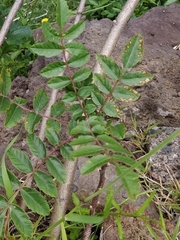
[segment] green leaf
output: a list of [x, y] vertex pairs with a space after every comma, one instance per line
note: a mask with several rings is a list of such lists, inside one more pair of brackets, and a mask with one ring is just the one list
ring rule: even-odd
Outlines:
[[72, 200], [74, 205], [77, 206], [81, 204], [81, 203], [78, 197], [75, 193], [72, 193]]
[[79, 54], [81, 55], [71, 57], [68, 62], [68, 63], [70, 67], [74, 67], [75, 68], [80, 67], [84, 65], [88, 62], [90, 58], [90, 54], [89, 53], [85, 53], [83, 54]]
[[102, 152], [103, 148], [99, 146], [95, 145], [90, 145], [86, 146], [82, 146], [76, 150], [73, 151], [71, 155], [71, 157], [77, 157], [88, 156], [92, 156], [94, 155]]
[[[112, 157], [114, 160], [125, 164], [129, 166], [130, 166], [134, 165], [135, 161], [134, 159], [126, 156], [114, 154], [113, 153]], [[139, 169], [144, 170], [144, 167], [142, 166], [140, 166]]]
[[47, 173], [40, 171], [36, 171], [34, 174], [34, 178], [38, 188], [46, 194], [52, 197], [56, 197], [58, 193], [57, 194], [57, 190], [55, 182], [53, 181], [52, 177], [50, 177]]
[[144, 85], [144, 84], [149, 82], [153, 77], [152, 75], [146, 72], [136, 72], [134, 73], [128, 73], [124, 74], [121, 81], [125, 84], [129, 86], [140, 86]]
[[2, 67], [0, 74], [0, 92], [2, 95], [7, 96], [9, 94], [11, 87], [12, 83], [10, 73], [11, 70], [9, 69], [4, 68], [6, 67]]
[[52, 128], [46, 128], [45, 133], [45, 135], [49, 142], [50, 143], [54, 146], [58, 146], [60, 142], [60, 138], [58, 133]]
[[142, 59], [144, 51], [143, 42], [142, 36], [138, 34], [130, 39], [130, 40], [126, 45], [123, 52], [122, 57], [123, 67], [124, 72], [128, 69], [133, 67]]
[[102, 69], [106, 74], [108, 77], [114, 80], [118, 80], [119, 79], [121, 75], [120, 70], [117, 64], [110, 58], [104, 55], [98, 54], [97, 53], [96, 58]]
[[105, 127], [100, 124], [97, 124], [93, 126], [91, 130], [92, 130], [93, 133], [102, 134], [106, 132], [107, 132], [107, 131], [106, 127]]
[[63, 96], [62, 101], [68, 103], [69, 102], [73, 102], [77, 100], [77, 97], [75, 93], [73, 92], [69, 92]]
[[111, 85], [110, 81], [106, 78], [100, 74], [95, 73], [94, 76], [94, 80], [97, 86], [100, 91], [106, 94], [109, 94], [112, 88]]
[[4, 112], [9, 108], [10, 104], [10, 100], [8, 98], [1, 96], [0, 97], [0, 114]]
[[82, 135], [78, 136], [78, 137], [73, 139], [70, 144], [70, 145], [74, 146], [75, 145], [80, 145], [88, 143], [95, 141], [95, 137], [94, 137], [90, 135]]
[[47, 128], [51, 128], [57, 132], [57, 133], [60, 132], [61, 128], [61, 126], [60, 122], [56, 121], [52, 119], [48, 119], [46, 122], [46, 126]]
[[110, 161], [110, 157], [105, 155], [99, 155], [95, 156], [91, 158], [85, 163], [81, 169], [81, 174], [87, 174], [92, 172], [97, 168], [98, 168], [107, 163]]
[[47, 157], [46, 164], [46, 165], [50, 173], [54, 178], [61, 183], [65, 183], [66, 181], [66, 170], [64, 166], [61, 162], [61, 161], [56, 158], [52, 156], [48, 158]]
[[113, 151], [121, 152], [128, 155], [130, 155], [132, 154], [128, 151], [123, 147], [122, 147], [120, 143], [119, 143], [111, 137], [107, 135], [104, 134], [102, 135], [97, 136], [97, 139], [103, 142], [108, 143], [108, 144], [103, 145], [104, 148], [109, 149]]
[[65, 112], [66, 108], [65, 104], [62, 102], [57, 102], [51, 106], [51, 115], [56, 118], [60, 116]]
[[84, 69], [81, 69], [74, 74], [73, 77], [74, 82], [80, 82], [85, 80], [90, 76], [92, 72], [91, 73], [91, 69], [87, 68], [82, 68]]
[[[7, 172], [10, 182], [11, 185], [13, 190], [17, 190], [19, 188], [20, 184], [18, 180], [12, 172], [10, 172], [7, 168]], [[4, 184], [2, 174], [2, 168], [0, 165], [0, 186], [5, 187]]]
[[47, 84], [50, 88], [55, 89], [61, 89], [69, 85], [70, 83], [70, 78], [65, 76], [59, 76], [57, 77], [56, 77], [48, 81]]
[[73, 26], [68, 29], [65, 33], [64, 39], [68, 40], [72, 40], [78, 38], [80, 34], [84, 31], [85, 26], [85, 22], [83, 21], [79, 21], [78, 23], [74, 24], [73, 25]]
[[83, 112], [81, 107], [80, 104], [76, 104], [72, 105], [70, 108], [69, 106], [69, 110], [68, 108], [69, 112], [73, 113], [72, 114], [73, 119], [74, 118], [78, 118], [82, 116]]
[[114, 191], [113, 187], [111, 187], [108, 192], [106, 196], [106, 199], [104, 208], [103, 213], [104, 211], [104, 217], [107, 218], [110, 214], [112, 204], [112, 200], [113, 200], [115, 194]]
[[46, 56], [44, 57], [48, 58], [52, 57], [57, 56], [62, 52], [62, 47], [58, 44], [51, 42], [45, 42], [43, 43], [39, 43], [35, 44], [30, 48], [33, 52], [34, 53], [39, 55], [40, 56]]
[[50, 214], [50, 210], [47, 202], [43, 196], [36, 190], [31, 188], [24, 187], [21, 191], [21, 195], [27, 206], [30, 209], [34, 212], [35, 212], [43, 216], [48, 216]]
[[112, 102], [108, 102], [104, 105], [103, 110], [105, 113], [107, 115], [111, 117], [119, 117], [119, 112], [118, 111]]
[[70, 12], [67, 4], [67, 1], [63, 0], [58, 0], [57, 3], [57, 8], [56, 17], [57, 23], [59, 27], [61, 30], [62, 31], [68, 20], [70, 16]]
[[129, 197], [131, 200], [135, 200], [137, 196], [140, 192], [140, 188], [139, 175], [136, 173], [132, 171], [129, 171], [124, 177], [120, 177], [122, 176], [120, 175], [128, 171], [128, 167], [124, 166], [116, 166], [116, 170], [117, 174], [121, 180], [124, 186], [125, 187]]
[[122, 101], [128, 102], [135, 101], [139, 98], [139, 94], [133, 89], [125, 87], [119, 87], [121, 86], [117, 87], [116, 87], [113, 92], [113, 94], [114, 98], [115, 98]]
[[23, 98], [17, 97], [15, 95], [14, 100], [16, 104], [18, 104], [23, 105], [27, 103], [27, 100]]
[[126, 131], [125, 126], [124, 124], [118, 124], [114, 126], [112, 126], [110, 127], [112, 134], [112, 135], [118, 139], [120, 139], [120, 140], [124, 138], [125, 136], [125, 129]]
[[78, 42], [70, 42], [72, 43], [68, 43], [65, 45], [65, 49], [71, 54], [76, 56], [87, 53], [87, 51], [86, 47], [82, 44]]
[[65, 67], [65, 63], [63, 62], [54, 62], [49, 64], [40, 71], [41, 76], [48, 78], [60, 76], [59, 75], [64, 71]]
[[48, 103], [49, 102], [49, 98], [45, 90], [44, 89], [40, 89], [35, 95], [33, 99], [33, 108], [34, 108], [36, 112], [40, 112]]
[[99, 224], [105, 219], [102, 217], [98, 216], [94, 216], [80, 215], [75, 213], [71, 213], [69, 216], [69, 214], [65, 216], [65, 220], [67, 221], [80, 223], [89, 224]]
[[39, 137], [34, 134], [28, 134], [26, 137], [26, 139], [28, 146], [30, 150], [36, 157], [41, 159], [45, 158], [46, 154], [46, 149], [44, 144], [40, 139]]
[[58, 43], [60, 40], [60, 35], [57, 31], [57, 29], [53, 28], [50, 24], [49, 22], [44, 22], [42, 25], [42, 30], [44, 37], [45, 35], [46, 40], [51, 41], [49, 42], [54, 42]]
[[6, 219], [6, 214], [7, 210], [3, 210], [5, 211], [1, 211], [0, 214], [0, 237], [4, 236], [3, 235], [4, 225], [5, 217]]
[[90, 128], [87, 122], [83, 120], [84, 121], [82, 121], [74, 128], [70, 131], [70, 133], [71, 135], [80, 133], [81, 134], [90, 134], [91, 133]]
[[104, 102], [104, 99], [101, 93], [94, 91], [92, 92], [91, 93], [92, 100], [97, 106], [101, 106]]
[[17, 149], [13, 148], [10, 148], [7, 153], [8, 156], [12, 163], [14, 167], [18, 169], [20, 171], [24, 173], [28, 173], [32, 172], [33, 168], [31, 163], [29, 159], [26, 154], [25, 154], [21, 151]]
[[91, 95], [92, 91], [94, 91], [94, 86], [90, 85], [92, 86], [85, 86], [80, 88], [78, 92], [78, 95], [82, 98], [86, 98]]
[[64, 159], [71, 161], [73, 161], [73, 158], [70, 156], [73, 151], [73, 148], [68, 144], [64, 144], [64, 145], [60, 147], [60, 151], [62, 156], [63, 156]]
[[85, 109], [86, 113], [88, 114], [92, 114], [94, 111], [95, 113], [95, 111], [97, 107], [93, 104], [86, 104]]
[[28, 216], [20, 207], [16, 206], [12, 206], [11, 208], [10, 215], [12, 219], [12, 220], [14, 223], [19, 232], [24, 235], [30, 237], [32, 237], [33, 231], [32, 225], [31, 221], [30, 221]]
[[35, 126], [39, 123], [42, 118], [40, 115], [33, 112], [29, 112], [26, 116], [24, 121], [25, 125], [25, 129], [26, 129], [29, 134], [30, 132], [30, 134], [34, 132], [34, 130]]
[[10, 128], [14, 127], [15, 126], [21, 121], [22, 117], [22, 109], [18, 106], [15, 104], [11, 104], [9, 109], [6, 112], [5, 127]]
[[7, 206], [8, 202], [6, 198], [0, 195], [0, 209], [1, 209]]

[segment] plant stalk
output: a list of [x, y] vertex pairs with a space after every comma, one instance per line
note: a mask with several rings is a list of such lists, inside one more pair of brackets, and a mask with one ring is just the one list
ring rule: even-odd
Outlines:
[[23, 2], [23, 0], [16, 0], [11, 9], [8, 15], [5, 19], [5, 21], [0, 31], [0, 47], [1, 47], [4, 41], [6, 36], [13, 21], [14, 17], [15, 17], [17, 12], [21, 6], [21, 5]]

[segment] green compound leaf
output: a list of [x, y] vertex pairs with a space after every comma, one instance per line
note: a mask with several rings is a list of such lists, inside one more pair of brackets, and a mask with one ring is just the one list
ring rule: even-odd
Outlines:
[[3, 236], [4, 225], [5, 217], [6, 219], [6, 214], [7, 210], [3, 210], [5, 211], [1, 211], [0, 214], [0, 236]]
[[5, 67], [2, 67], [0, 74], [0, 92], [2, 95], [7, 96], [9, 93], [11, 88], [12, 82], [11, 80], [10, 69], [6, 69]]
[[134, 73], [128, 73], [124, 74], [121, 81], [126, 85], [131, 86], [140, 86], [145, 85], [143, 84], [150, 82], [153, 77], [152, 75], [146, 72], [136, 72]]
[[88, 160], [83, 166], [81, 169], [81, 174], [87, 174], [92, 172], [97, 168], [98, 168], [107, 163], [110, 161], [110, 157], [103, 155], [100, 155], [93, 157]]
[[81, 54], [77, 56], [74, 56], [69, 59], [68, 63], [70, 67], [74, 67], [75, 68], [80, 67], [84, 65], [88, 62], [90, 58], [90, 54], [86, 52], [86, 53]]
[[95, 141], [95, 137], [93, 137], [90, 135], [82, 135], [78, 137], [73, 139], [71, 143], [69, 144], [73, 146], [76, 145], [80, 145], [89, 143]]
[[95, 145], [91, 145], [87, 146], [82, 146], [76, 150], [73, 151], [71, 155], [71, 157], [79, 157], [88, 156], [92, 156], [94, 155], [102, 152], [103, 148], [99, 146]]
[[8, 203], [7, 199], [4, 197], [0, 195], [0, 209], [6, 207]]
[[39, 123], [42, 118], [41, 116], [33, 112], [29, 112], [26, 116], [25, 119], [24, 124], [25, 122], [25, 129], [26, 129], [29, 134], [30, 132], [30, 134], [34, 132], [34, 130], [35, 126]]
[[47, 173], [40, 171], [36, 171], [34, 174], [34, 178], [38, 188], [46, 194], [52, 197], [56, 197], [58, 193], [57, 194], [57, 190], [56, 185], [51, 176], [50, 177]]
[[58, 56], [62, 51], [62, 47], [58, 44], [51, 42], [45, 42], [43, 43], [39, 43], [35, 44], [30, 48], [33, 52], [34, 53], [39, 55], [40, 56], [46, 56], [44, 57], [48, 58], [55, 56]]
[[57, 29], [53, 28], [48, 22], [44, 22], [42, 25], [42, 30], [44, 37], [45, 35], [46, 40], [51, 41], [49, 42], [54, 42], [58, 43], [60, 40], [60, 35], [57, 31]]
[[85, 22], [83, 21], [79, 21], [79, 22], [75, 24], [66, 31], [65, 34], [64, 39], [68, 40], [72, 40], [78, 38], [80, 34], [84, 31], [85, 26]]
[[100, 224], [104, 219], [103, 217], [97, 216], [92, 216], [82, 215], [74, 213], [71, 214], [66, 216], [65, 215], [65, 220], [67, 221], [80, 223], [89, 224]]
[[100, 91], [106, 94], [109, 94], [112, 88], [111, 85], [110, 81], [106, 78], [100, 74], [96, 74], [98, 73], [94, 74], [94, 80], [97, 86]]
[[60, 141], [60, 139], [59, 135], [54, 129], [50, 128], [46, 128], [45, 133], [45, 135], [49, 142], [50, 143], [54, 146], [55, 146], [59, 145]]
[[28, 134], [26, 137], [26, 139], [28, 146], [30, 150], [36, 157], [41, 159], [45, 158], [46, 154], [46, 149], [44, 144], [39, 137], [34, 134]]
[[10, 148], [7, 153], [8, 156], [12, 163], [15, 168], [24, 173], [28, 173], [32, 172], [33, 168], [31, 163], [29, 159], [26, 154], [25, 155], [22, 151], [18, 151], [20, 150], [14, 148]]
[[65, 63], [63, 62], [54, 62], [47, 65], [47, 66], [40, 71], [41, 76], [48, 78], [60, 76], [59, 75], [64, 71], [65, 67]]
[[73, 128], [70, 132], [71, 135], [76, 134], [80, 134], [78, 133], [83, 134], [90, 134], [91, 133], [89, 124], [87, 122], [83, 120], [83, 121], [80, 122], [77, 126]]
[[62, 101], [67, 103], [76, 101], [77, 99], [77, 97], [75, 93], [73, 92], [69, 92], [63, 96]]
[[70, 16], [70, 11], [67, 4], [67, 1], [63, 0], [58, 0], [57, 2], [57, 6], [56, 17], [57, 23], [59, 27], [61, 30], [62, 31], [68, 20]]
[[80, 82], [85, 80], [90, 76], [92, 72], [91, 73], [91, 69], [87, 68], [82, 68], [84, 69], [81, 69], [74, 74], [73, 77], [74, 82]]
[[49, 171], [51, 175], [55, 178], [56, 178], [57, 181], [61, 183], [65, 183], [66, 181], [66, 177], [67, 177], [66, 173], [66, 169], [62, 163], [56, 158], [52, 156], [50, 157], [46, 160], [46, 164]]
[[104, 105], [103, 110], [105, 113], [106, 114], [111, 117], [119, 117], [119, 113], [118, 110], [117, 110], [112, 102], [109, 102]]
[[91, 93], [92, 100], [97, 106], [101, 106], [104, 102], [104, 98], [101, 93], [94, 91], [92, 92]]
[[[140, 185], [139, 178], [139, 174], [136, 173], [132, 171], [127, 172], [128, 170], [129, 168], [125, 166], [120, 166], [120, 165], [116, 167], [116, 171], [118, 176], [122, 182], [124, 186], [125, 187], [129, 197], [131, 200], [135, 200], [137, 196], [140, 192]], [[127, 171], [126, 175], [122, 177], [120, 176]]]
[[144, 51], [143, 42], [142, 36], [138, 34], [130, 39], [130, 40], [126, 45], [123, 52], [122, 57], [123, 67], [124, 72], [126, 72], [126, 70], [133, 67], [142, 59]]
[[14, 127], [15, 126], [21, 121], [22, 117], [22, 109], [18, 106], [15, 104], [11, 104], [9, 109], [6, 112], [5, 127], [10, 128]]
[[14, 205], [12, 206], [11, 207], [10, 215], [12, 219], [12, 220], [14, 223], [19, 232], [23, 235], [30, 237], [32, 237], [33, 231], [32, 225], [31, 220], [30, 222], [28, 215], [19, 207]]
[[48, 81], [47, 85], [51, 88], [54, 89], [61, 89], [69, 85], [70, 83], [70, 78], [65, 76], [60, 76], [55, 78], [54, 78]]
[[120, 78], [121, 74], [120, 69], [116, 63], [110, 58], [104, 55], [98, 54], [97, 53], [96, 58], [97, 60], [102, 69], [108, 77], [114, 80], [118, 80]]
[[46, 128], [50, 128], [54, 130], [55, 130], [58, 134], [61, 129], [61, 125], [60, 122], [56, 121], [52, 119], [48, 119], [46, 122]]
[[21, 191], [21, 195], [27, 206], [30, 209], [34, 212], [35, 212], [43, 216], [48, 216], [50, 214], [50, 210], [47, 202], [43, 196], [36, 190], [31, 188], [24, 187]]
[[1, 96], [0, 97], [0, 114], [4, 112], [9, 108], [10, 104], [10, 100], [8, 98]]
[[76, 56], [87, 53], [87, 49], [86, 48], [83, 44], [76, 42], [70, 42], [72, 43], [68, 43], [65, 45], [65, 49], [71, 54], [75, 56]]
[[60, 116], [65, 112], [66, 108], [65, 104], [62, 102], [57, 102], [51, 106], [51, 115], [56, 118]]
[[[20, 184], [20, 183], [13, 173], [8, 170], [7, 171], [8, 177], [10, 181], [10, 183], [12, 187], [13, 190], [17, 190], [19, 188]], [[0, 166], [0, 186], [5, 187], [4, 184], [2, 174], [2, 169]]]
[[73, 158], [70, 156], [73, 151], [73, 148], [68, 144], [64, 144], [64, 145], [60, 147], [60, 151], [62, 156], [63, 156], [64, 159], [71, 161], [73, 161]]
[[36, 112], [40, 112], [48, 103], [49, 102], [49, 98], [45, 90], [44, 89], [40, 89], [35, 95], [33, 99], [33, 107]]
[[118, 99], [119, 100], [127, 102], [136, 101], [139, 97], [138, 91], [137, 93], [134, 89], [126, 87], [122, 87], [118, 86], [120, 87], [116, 87], [112, 94], [113, 94], [114, 98]]
[[118, 139], [123, 139], [125, 136], [125, 129], [126, 131], [125, 126], [124, 124], [118, 124], [114, 126], [112, 126], [110, 127], [112, 134], [112, 135]]

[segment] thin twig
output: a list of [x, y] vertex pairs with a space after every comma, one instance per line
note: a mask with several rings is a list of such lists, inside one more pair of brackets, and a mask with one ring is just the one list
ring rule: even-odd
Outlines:
[[4, 41], [7, 34], [12, 23], [14, 18], [16, 15], [16, 14], [20, 7], [23, 1], [24, 0], [16, 0], [11, 9], [7, 17], [6, 18], [4, 23], [0, 31], [0, 47], [1, 47]]
[[[122, 10], [119, 14], [114, 25], [111, 30], [101, 52], [101, 54], [108, 56], [110, 56], [118, 40], [120, 35], [135, 9], [139, 1], [140, 0], [128, 0], [124, 6]], [[102, 71], [100, 67], [96, 61], [96, 63], [94, 67], [94, 73], [102, 73]]]

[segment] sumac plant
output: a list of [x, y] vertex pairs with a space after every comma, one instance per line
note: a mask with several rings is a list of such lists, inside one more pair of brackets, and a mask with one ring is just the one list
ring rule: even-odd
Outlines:
[[[0, 197], [0, 233], [1, 239], [9, 239], [13, 235], [10, 230], [13, 225], [15, 235], [21, 239], [39, 239], [47, 237], [53, 226], [48, 227], [42, 232], [38, 232], [38, 224], [43, 217], [49, 216], [51, 212], [50, 199], [56, 198], [58, 194], [57, 183], [66, 184], [68, 172], [64, 166], [64, 161], [73, 161], [77, 158], [85, 157], [87, 160], [81, 169], [81, 174], [89, 174], [99, 167], [103, 173], [109, 163], [115, 165], [117, 174], [116, 181], [120, 180], [130, 199], [135, 199], [140, 192], [139, 172], [143, 169], [142, 164], [150, 154], [135, 162], [131, 152], [126, 149], [121, 143], [126, 133], [125, 125], [112, 120], [121, 116], [121, 111], [118, 106], [120, 101], [136, 101], [140, 96], [132, 87], [141, 86], [152, 79], [152, 75], [143, 71], [131, 71], [142, 58], [144, 49], [141, 35], [133, 36], [126, 45], [122, 54], [122, 69], [113, 59], [97, 53], [96, 58], [102, 69], [102, 74], [93, 73], [91, 69], [83, 66], [89, 61], [90, 55], [85, 46], [74, 39], [78, 38], [83, 31], [86, 24], [82, 20], [65, 30], [65, 26], [71, 15], [66, 2], [62, 0], [57, 0], [57, 23], [60, 30], [53, 28], [47, 19], [43, 19], [42, 24], [43, 33], [46, 41], [34, 44], [31, 49], [34, 53], [47, 58], [62, 55], [64, 60], [50, 63], [40, 71], [40, 75], [49, 79], [47, 83], [49, 88], [64, 91], [61, 100], [55, 102], [50, 109], [50, 116], [45, 116], [43, 111], [49, 103], [50, 98], [44, 89], [39, 89], [33, 98], [33, 110], [25, 109], [26, 99], [15, 97], [10, 100], [11, 81], [8, 68], [3, 70], [0, 77], [0, 113], [5, 113], [4, 127], [8, 129], [12, 128], [18, 124], [21, 133], [23, 127], [26, 131], [26, 143], [33, 157], [38, 158], [38, 163], [34, 164], [26, 153], [13, 146], [18, 138], [19, 134], [9, 143], [2, 158], [0, 173], [0, 184], [5, 190], [5, 195]], [[94, 207], [94, 212], [90, 211], [85, 214], [76, 210], [82, 206], [74, 195], [75, 208], [64, 216], [53, 227], [61, 224], [62, 230], [64, 221], [78, 222], [92, 225], [100, 223], [109, 215], [111, 206], [110, 201], [105, 205], [105, 210], [97, 215]], [[6, 167], [6, 157], [10, 160], [13, 166], [24, 175], [23, 182]], [[41, 140], [35, 132], [44, 118], [46, 118], [45, 135], [45, 140]], [[18, 203], [17, 199], [20, 195], [28, 209], [35, 214], [35, 220]], [[66, 127], [65, 131], [70, 135], [65, 139], [60, 139], [61, 127], [62, 122]], [[66, 124], [62, 116], [66, 111], [72, 117]], [[27, 186], [28, 181], [33, 178], [35, 184]], [[56, 152], [61, 152], [61, 158], [57, 158]], [[98, 190], [92, 198], [97, 200]], [[104, 191], [102, 183], [98, 191]], [[51, 146], [51, 151], [47, 150], [47, 144]], [[173, 136], [177, 136], [179, 132], [175, 132]], [[165, 146], [164, 142], [159, 148]], [[42, 165], [46, 171], [41, 170]], [[113, 182], [108, 187], [111, 189]], [[65, 71], [66, 76], [62, 75]]]

